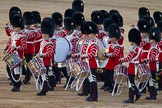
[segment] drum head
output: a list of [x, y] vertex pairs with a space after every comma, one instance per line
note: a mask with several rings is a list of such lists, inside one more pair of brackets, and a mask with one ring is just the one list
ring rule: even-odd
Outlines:
[[126, 82], [127, 80], [127, 67], [123, 65], [117, 65], [114, 69], [114, 80], [116, 80], [120, 82], [122, 79], [122, 82]]
[[57, 37], [56, 40], [56, 46], [55, 57], [55, 61], [58, 62], [62, 62], [66, 60], [66, 57], [70, 51], [70, 44], [67, 39], [61, 37]]

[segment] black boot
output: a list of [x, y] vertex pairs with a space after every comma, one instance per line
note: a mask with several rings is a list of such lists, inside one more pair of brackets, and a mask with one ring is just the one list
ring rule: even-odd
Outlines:
[[134, 87], [134, 93], [136, 96], [135, 102], [136, 101], [138, 101], [142, 95], [139, 91], [137, 87], [135, 85]]
[[30, 81], [31, 74], [29, 68], [27, 68], [26, 74], [24, 80], [23, 79], [23, 84], [30, 84], [29, 80]]
[[21, 89], [15, 86], [12, 86], [14, 87], [10, 90], [13, 92], [19, 92], [20, 90]]
[[89, 98], [88, 96], [86, 100], [91, 102], [92, 101], [98, 101], [98, 93], [97, 86], [97, 82], [92, 82], [91, 81], [90, 85], [91, 83], [90, 94]]
[[47, 81], [44, 81], [42, 89], [38, 94], [37, 92], [37, 96], [45, 96], [47, 91]]
[[157, 92], [155, 87], [151, 86], [150, 89], [150, 96], [145, 98], [147, 99], [145, 100], [156, 100], [156, 98]]
[[78, 96], [88, 96], [88, 95], [90, 92], [90, 83], [88, 79], [89, 78], [86, 78], [83, 83], [82, 89], [82, 93], [78, 93]]
[[134, 103], [134, 94], [132, 89], [130, 87], [129, 89], [129, 99], [127, 100], [122, 101], [125, 103]]
[[[10, 90], [13, 92], [19, 92], [20, 91], [21, 81], [15, 82], [14, 80], [13, 84], [13, 88]], [[17, 81], [19, 79], [20, 75], [14, 75], [14, 77]]]
[[54, 81], [53, 76], [48, 76], [48, 91], [54, 91]]

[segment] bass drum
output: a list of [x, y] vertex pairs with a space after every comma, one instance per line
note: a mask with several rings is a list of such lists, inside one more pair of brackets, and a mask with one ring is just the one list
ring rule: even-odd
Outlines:
[[69, 41], [65, 38], [61, 37], [56, 37], [56, 47], [55, 54], [54, 58], [55, 56], [55, 60], [57, 63], [61, 63], [65, 62], [67, 56], [71, 49]]

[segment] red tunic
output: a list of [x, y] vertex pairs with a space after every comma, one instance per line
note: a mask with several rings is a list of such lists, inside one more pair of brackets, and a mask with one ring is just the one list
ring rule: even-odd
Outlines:
[[143, 38], [141, 44], [140, 42], [140, 46], [142, 49], [142, 53], [140, 57], [140, 63], [142, 59], [146, 59], [151, 45], [149, 42], [149, 38], [147, 37], [148, 38]]
[[89, 41], [89, 45], [87, 46], [86, 53], [85, 53], [87, 56], [89, 60], [89, 64], [90, 68], [97, 68], [96, 56], [97, 56], [98, 47], [96, 39], [90, 39]]
[[135, 74], [135, 67], [136, 69], [135, 65], [139, 63], [139, 59], [142, 52], [140, 48], [137, 46], [133, 46], [133, 48], [132, 48], [127, 56], [127, 57], [124, 58], [120, 61], [123, 62], [129, 62], [128, 69], [128, 74], [136, 75]]
[[32, 29], [30, 30], [25, 30], [25, 35], [27, 38], [27, 49], [25, 50], [25, 54], [30, 54], [31, 55], [35, 54], [35, 47], [34, 43], [36, 36], [37, 38], [38, 32], [36, 30]]
[[149, 62], [150, 70], [153, 71], [157, 71], [157, 66], [156, 68], [157, 64], [156, 65], [158, 56], [159, 52], [159, 49], [157, 44], [153, 44], [155, 45], [152, 45], [149, 51], [147, 59], [147, 62]]
[[7, 52], [6, 53], [12, 54], [14, 51], [13, 47], [17, 47], [17, 51], [20, 58], [22, 59], [24, 55], [24, 51], [27, 47], [26, 40], [26, 38], [23, 34], [23, 32], [18, 32], [20, 33], [14, 32], [12, 32], [11, 36], [8, 42], [7, 43], [6, 48]]
[[35, 47], [35, 52], [39, 52], [40, 46], [40, 44], [42, 40], [42, 35], [41, 28], [39, 27], [34, 29], [36, 30], [37, 34], [38, 33], [36, 38], [35, 39], [34, 43]]
[[41, 43], [41, 44], [40, 48], [39, 53], [44, 55], [43, 60], [45, 66], [51, 66], [52, 60], [52, 58], [54, 51], [53, 43], [49, 40], [47, 39], [48, 40], [43, 40]]
[[50, 38], [50, 40], [53, 44], [53, 52], [54, 50], [52, 57], [52, 61], [54, 61], [54, 55], [56, 47], [56, 39], [54, 38]]
[[119, 44], [118, 43], [114, 44], [111, 44], [109, 48], [108, 47], [110, 55], [108, 59], [108, 61], [105, 68], [107, 70], [114, 70], [115, 66], [119, 64], [119, 60], [123, 55], [123, 50]]
[[158, 58], [159, 62], [162, 62], [162, 38], [161, 40], [158, 44], [159, 48], [159, 54]]

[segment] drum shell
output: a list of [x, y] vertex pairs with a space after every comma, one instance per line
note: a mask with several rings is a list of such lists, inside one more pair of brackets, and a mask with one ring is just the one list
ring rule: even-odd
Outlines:
[[21, 63], [24, 61], [19, 57], [19, 56], [17, 52], [14, 52], [11, 54], [6, 55], [3, 59], [4, 62], [5, 60], [5, 63], [9, 66], [11, 70], [16, 67]]

